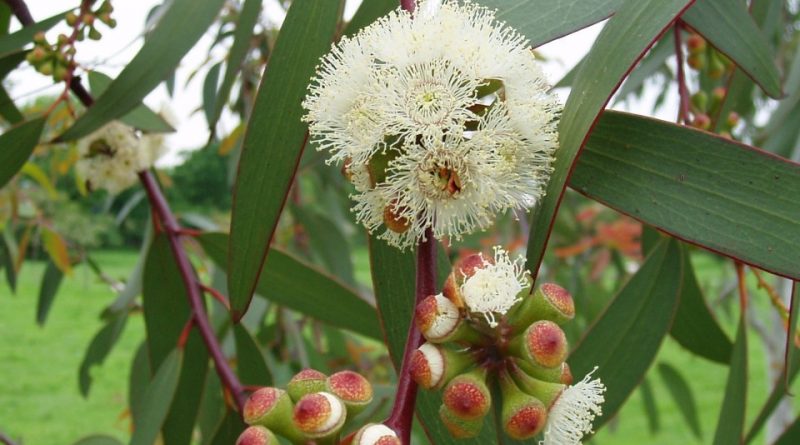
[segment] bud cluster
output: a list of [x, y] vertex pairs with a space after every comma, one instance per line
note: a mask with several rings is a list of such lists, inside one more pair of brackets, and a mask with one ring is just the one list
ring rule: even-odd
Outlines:
[[417, 325], [427, 341], [413, 354], [410, 371], [412, 377], [423, 389], [443, 391], [439, 417], [455, 438], [477, 437], [491, 407], [494, 387], [499, 390], [502, 422], [505, 432], [514, 439], [525, 440], [544, 432], [544, 444], [579, 444], [583, 435], [591, 431], [591, 421], [599, 414], [605, 388], [600, 381], [587, 378], [575, 385], [567, 362], [568, 348], [566, 336], [560, 325], [574, 318], [575, 310], [572, 296], [563, 287], [550, 283], [543, 284], [533, 293], [529, 274], [522, 270], [522, 260], [511, 261], [504, 250], [495, 247], [495, 258], [488, 259], [480, 254], [468, 256], [457, 262], [447, 280], [442, 294], [426, 297], [416, 308]]
[[[699, 75], [704, 76], [713, 81], [718, 81], [725, 75], [730, 74], [735, 67], [733, 61], [710, 45], [706, 41], [703, 37], [696, 33], [692, 32], [687, 39], [686, 44], [688, 50], [687, 65], [697, 71]], [[691, 96], [690, 109], [693, 116], [689, 125], [704, 130], [711, 130], [713, 122], [710, 116], [719, 116], [723, 102], [727, 93], [726, 88], [720, 86], [713, 89], [710, 94], [701, 90]], [[731, 112], [726, 116], [718, 118], [724, 120], [717, 126], [720, 134], [726, 137], [731, 137], [731, 133], [739, 122], [739, 115], [735, 112]]]
[[71, 35], [59, 34], [54, 42], [48, 41], [44, 32], [38, 32], [33, 37], [34, 47], [26, 56], [27, 61], [40, 73], [47, 76], [52, 76], [55, 82], [61, 82], [68, 79], [68, 73], [72, 72], [75, 68], [74, 56], [76, 51], [74, 45], [75, 40], [82, 41], [87, 35], [90, 40], [99, 40], [102, 36], [96, 25], [100, 22], [111, 28], [116, 27], [116, 20], [111, 17], [114, 8], [109, 0], [105, 0], [96, 10], [82, 10], [77, 14], [72, 11], [66, 13], [65, 18], [66, 24], [70, 26], [73, 31]]
[[[267, 445], [278, 444], [276, 436], [281, 436], [293, 443], [305, 443], [312, 441], [318, 444], [338, 444], [345, 422], [363, 410], [373, 400], [373, 388], [366, 378], [353, 371], [342, 371], [328, 376], [314, 369], [305, 369], [294, 376], [284, 389], [269, 387], [260, 388], [252, 394], [244, 406], [243, 415], [245, 422], [250, 425], [239, 437], [236, 445]], [[345, 443], [356, 445], [401, 445], [395, 432], [381, 424], [367, 424], [349, 437]]]

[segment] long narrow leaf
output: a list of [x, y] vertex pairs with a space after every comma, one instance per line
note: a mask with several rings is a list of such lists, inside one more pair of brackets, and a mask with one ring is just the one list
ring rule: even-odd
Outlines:
[[715, 445], [726, 445], [742, 443], [744, 427], [748, 380], [747, 375], [747, 327], [744, 316], [742, 314], [729, 368], [729, 373], [723, 402], [713, 443]]

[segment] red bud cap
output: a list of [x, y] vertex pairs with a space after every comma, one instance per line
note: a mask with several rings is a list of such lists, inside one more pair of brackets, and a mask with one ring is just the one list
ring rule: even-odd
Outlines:
[[706, 42], [704, 38], [697, 34], [691, 34], [687, 40], [687, 47], [690, 53], [695, 54], [702, 52], [706, 49]]
[[272, 387], [266, 387], [258, 390], [252, 394], [245, 404], [243, 411], [243, 417], [245, 422], [250, 425], [260, 425], [268, 428], [276, 432], [281, 435], [294, 440], [303, 438], [292, 424], [292, 402], [287, 392], [281, 389]]
[[346, 408], [343, 402], [332, 394], [325, 392], [320, 392], [303, 396], [297, 403], [294, 409], [293, 417], [293, 421], [295, 425], [299, 430], [310, 438], [315, 439], [322, 439], [331, 437], [337, 434], [341, 429], [344, 424], [346, 417]]
[[560, 383], [567, 385], [571, 385], [574, 379], [570, 367], [565, 361], [562, 365]]
[[478, 435], [483, 425], [483, 418], [473, 419], [465, 419], [456, 415], [448, 408], [444, 405], [441, 405], [439, 412], [440, 418], [445, 426], [453, 437], [460, 439], [463, 438], [472, 438]]
[[352, 371], [347, 370], [333, 374], [327, 379], [326, 386], [327, 391], [338, 397], [347, 407], [352, 412], [358, 412], [369, 404], [373, 399], [373, 388], [367, 379], [361, 375]]
[[536, 365], [546, 368], [553, 368], [560, 367], [566, 358], [568, 351], [568, 346], [565, 334], [557, 324], [547, 320], [541, 320], [530, 325], [523, 335], [513, 339], [510, 346], [511, 350], [520, 357]]
[[553, 283], [544, 283], [534, 293], [524, 298], [522, 302], [511, 315], [511, 325], [516, 330], [526, 329], [532, 323], [539, 320], [548, 320], [561, 325], [573, 319], [575, 315], [575, 308], [573, 299], [570, 293], [562, 287]]
[[327, 376], [322, 372], [309, 368], [301, 371], [292, 378], [287, 385], [287, 391], [292, 399], [295, 401], [299, 400], [303, 396], [307, 394], [318, 392], [325, 390]]
[[352, 445], [402, 445], [395, 431], [383, 424], [368, 424], [357, 431], [353, 439]]
[[485, 382], [486, 375], [484, 370], [477, 369], [470, 372], [455, 377], [445, 388], [442, 395], [443, 403], [452, 414], [457, 417], [468, 420], [472, 420], [481, 418], [487, 414], [491, 406], [491, 394]]
[[241, 433], [236, 442], [236, 445], [276, 445], [279, 443], [270, 430], [262, 426], [250, 426]]

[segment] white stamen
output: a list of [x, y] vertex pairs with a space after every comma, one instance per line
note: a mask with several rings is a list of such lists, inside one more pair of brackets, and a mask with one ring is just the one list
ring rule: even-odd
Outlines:
[[483, 314], [490, 327], [496, 327], [498, 323], [495, 318], [495, 314], [504, 315], [521, 299], [517, 296], [527, 284], [526, 277], [530, 272], [524, 270], [524, 258], [520, 256], [512, 262], [507, 252], [499, 246], [495, 246], [494, 264], [484, 260], [483, 267], [475, 269], [474, 274], [465, 280], [461, 288], [465, 303], [471, 311]]
[[544, 435], [544, 441], [539, 445], [580, 445], [584, 435], [592, 432], [592, 423], [596, 416], [602, 415], [602, 404], [605, 400], [603, 395], [606, 389], [600, 379], [591, 379], [592, 374], [597, 370], [596, 366], [593, 371], [586, 375], [583, 380], [572, 386], [567, 387], [557, 400], [549, 413]]

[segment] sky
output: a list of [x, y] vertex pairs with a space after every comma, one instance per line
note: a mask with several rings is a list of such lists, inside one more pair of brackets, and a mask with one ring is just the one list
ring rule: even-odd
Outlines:
[[[183, 158], [181, 153], [204, 146], [209, 134], [206, 121], [201, 110], [204, 71], [189, 81], [191, 72], [205, 63], [207, 56], [219, 61], [225, 58], [225, 50], [218, 49], [211, 54], [207, 53], [213, 38], [207, 33], [183, 59], [176, 71], [176, 93], [171, 98], [162, 84], [145, 98], [144, 102], [156, 111], [166, 107], [177, 120], [177, 132], [168, 136], [166, 142], [170, 149], [158, 165], [165, 166], [179, 164]], [[78, 43], [76, 58], [80, 65], [97, 70], [114, 77], [138, 51], [142, 44], [141, 35], [148, 12], [155, 6], [161, 4], [161, 0], [113, 1], [115, 9], [113, 15], [119, 24], [113, 29], [102, 28], [103, 38], [99, 41], [86, 40]], [[555, 83], [588, 52], [594, 40], [602, 27], [601, 23], [545, 45], [536, 49], [547, 58], [543, 68], [550, 82]], [[22, 102], [42, 94], [58, 94], [62, 87], [53, 85], [51, 78], [38, 74], [29, 66], [24, 64], [9, 75], [7, 83], [11, 97]], [[34, 19], [40, 20], [76, 6], [79, 0], [27, 0]], [[265, 0], [260, 22], [277, 27], [282, 22], [285, 14], [277, 0]], [[655, 93], [646, 96], [644, 101], [626, 105], [619, 108], [648, 113]], [[229, 133], [237, 124], [232, 116], [224, 114], [219, 124], [218, 132], [223, 135]], [[362, 0], [347, 0], [345, 17], [351, 17]], [[667, 103], [662, 112], [664, 119], [673, 119], [676, 107], [673, 103]], [[65, 25], [57, 25], [47, 36], [53, 38], [60, 32], [65, 32]], [[558, 90], [562, 102], [566, 101], [568, 90]], [[13, 30], [20, 25], [13, 23]], [[205, 64], [206, 69], [213, 64]]]

